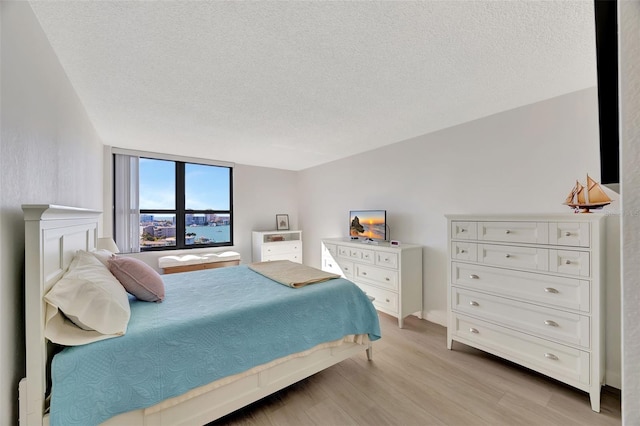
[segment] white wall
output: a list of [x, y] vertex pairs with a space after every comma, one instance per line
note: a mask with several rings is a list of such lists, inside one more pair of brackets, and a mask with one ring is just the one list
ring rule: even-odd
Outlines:
[[0, 5], [1, 17], [1, 95], [0, 198], [0, 322], [0, 425], [17, 424], [17, 388], [19, 379], [24, 376], [24, 315], [23, 302], [24, 226], [21, 203], [52, 203], [102, 209], [102, 146], [84, 110], [41, 29], [28, 2], [1, 1]]
[[640, 425], [640, 263], [637, 258], [640, 251], [640, 176], [639, 164], [640, 160], [640, 41], [638, 37], [640, 33], [640, 0], [618, 2], [620, 68], [619, 73], [620, 77], [621, 159], [621, 189], [624, 196], [622, 222], [622, 243], [623, 249], [622, 264], [622, 347], [623, 360], [622, 419], [624, 425]]
[[[450, 213], [475, 213], [562, 212], [570, 214], [570, 209], [562, 204], [578, 178], [583, 182], [587, 172], [598, 181], [599, 177], [599, 145], [596, 89], [592, 88], [495, 115], [300, 172], [299, 195], [300, 222], [305, 235], [305, 264], [320, 267], [320, 238], [347, 236], [347, 212], [352, 209], [386, 209], [392, 239], [423, 245], [423, 263], [424, 313], [426, 320], [446, 325], [447, 228], [444, 215]], [[607, 330], [608, 342], [607, 382], [620, 387], [619, 325], [612, 322]], [[619, 298], [611, 297], [609, 311], [619, 313]], [[610, 212], [617, 213], [619, 201], [605, 208]], [[619, 283], [610, 282], [612, 294], [617, 294]]]

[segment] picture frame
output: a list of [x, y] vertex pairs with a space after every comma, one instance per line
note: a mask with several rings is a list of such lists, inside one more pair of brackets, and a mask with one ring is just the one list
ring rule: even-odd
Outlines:
[[289, 230], [289, 219], [288, 214], [276, 214], [276, 229], [279, 230]]

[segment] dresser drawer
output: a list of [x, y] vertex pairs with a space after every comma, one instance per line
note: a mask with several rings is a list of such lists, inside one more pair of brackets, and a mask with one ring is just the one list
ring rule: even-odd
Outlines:
[[485, 241], [507, 242], [514, 243], [527, 243], [548, 244], [548, 224], [535, 222], [478, 222], [478, 240]]
[[574, 251], [566, 250], [549, 250], [549, 270], [554, 272], [585, 277], [590, 277], [590, 257], [589, 252]]
[[452, 221], [451, 224], [451, 239], [464, 239], [475, 240], [477, 237], [477, 222], [466, 222]]
[[475, 243], [466, 242], [458, 241], [451, 241], [451, 258], [458, 260], [473, 261], [473, 262], [477, 261], [477, 249], [478, 245]]
[[590, 231], [590, 224], [582, 222], [560, 222], [558, 223], [549, 223], [549, 243], [555, 245], [585, 247], [590, 247], [590, 242], [591, 238]]
[[354, 279], [367, 282], [387, 289], [397, 291], [398, 289], [398, 272], [393, 270], [380, 268], [362, 264], [355, 264]]
[[547, 249], [543, 249], [530, 247], [512, 246], [489, 244], [478, 244], [478, 261], [482, 263], [519, 269], [521, 268], [544, 271], [548, 271], [549, 254]]
[[335, 258], [337, 255], [337, 245], [333, 244], [325, 243], [323, 243], [323, 252], [325, 251]]
[[398, 268], [398, 256], [396, 253], [384, 252], [375, 252], [375, 264], [386, 267], [396, 269]]
[[399, 310], [398, 307], [398, 294], [394, 292], [389, 291], [372, 286], [362, 283], [356, 283], [366, 294], [375, 298], [373, 303], [376, 308], [390, 314], [397, 314]]
[[337, 246], [338, 256], [351, 259], [373, 264], [375, 263], [375, 256], [374, 251], [366, 249], [362, 249], [344, 246]]
[[591, 299], [590, 282], [586, 280], [511, 270], [493, 267], [453, 262], [451, 274], [452, 284], [501, 296], [510, 297], [561, 308], [590, 312]]
[[453, 312], [450, 326], [454, 328], [453, 332], [463, 343], [468, 342], [481, 349], [513, 361], [558, 379], [572, 383], [590, 384], [590, 356], [588, 352], [576, 349], [483, 321], [459, 314]]
[[553, 309], [478, 292], [452, 287], [451, 292], [451, 308], [456, 311], [461, 312], [531, 334], [539, 337], [551, 339], [565, 343], [583, 346], [588, 349], [590, 345], [590, 321], [588, 316]]
[[325, 255], [322, 259], [322, 270], [328, 272], [342, 275], [344, 276], [345, 275], [342, 271], [338, 262], [333, 258]]

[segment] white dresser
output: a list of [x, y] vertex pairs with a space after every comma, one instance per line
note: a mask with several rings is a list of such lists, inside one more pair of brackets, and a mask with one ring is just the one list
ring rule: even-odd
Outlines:
[[604, 377], [604, 313], [605, 217], [597, 214], [571, 214], [549, 215], [448, 215], [449, 245], [448, 316], [447, 345], [450, 350], [454, 340], [494, 354], [590, 393], [592, 411], [600, 412], [600, 392]]
[[298, 263], [302, 263], [303, 259], [302, 246], [302, 231], [252, 231], [252, 254], [253, 262], [258, 262], [278, 260], [288, 260]]
[[422, 319], [422, 247], [418, 245], [404, 244], [397, 247], [390, 246], [389, 242], [381, 242], [377, 244], [365, 244], [358, 240], [354, 241], [340, 238], [322, 240], [322, 270], [339, 274], [355, 283], [364, 291], [374, 299], [373, 303], [376, 309], [398, 318], [399, 327], [403, 328], [403, 319], [408, 315], [415, 314]]

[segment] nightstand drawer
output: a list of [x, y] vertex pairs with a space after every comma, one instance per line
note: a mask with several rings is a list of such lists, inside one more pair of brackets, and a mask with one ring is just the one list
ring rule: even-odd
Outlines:
[[451, 308], [456, 311], [461, 312], [528, 333], [543, 338], [547, 338], [566, 343], [583, 346], [588, 349], [590, 345], [590, 322], [588, 316], [543, 307], [533, 304], [520, 302], [509, 299], [452, 287], [451, 292]]
[[548, 243], [548, 223], [526, 222], [478, 222], [478, 240], [485, 241], [507, 242], [514, 243], [533, 243], [544, 244]]
[[285, 253], [266, 255], [263, 256], [263, 261], [287, 260], [298, 263], [302, 263], [302, 256], [301, 252], [289, 252]]
[[555, 307], [590, 312], [591, 299], [590, 282], [586, 280], [527, 272], [516, 271], [493, 267], [452, 262], [451, 283], [455, 285], [490, 293], [500, 296], [515, 298]]
[[287, 242], [281, 242], [277, 243], [269, 244], [265, 243], [262, 248], [262, 252], [264, 256], [275, 255], [279, 254], [300, 253], [302, 252], [302, 243], [300, 242], [291, 243]]
[[522, 268], [534, 270], [547, 271], [549, 258], [548, 250], [544, 249], [529, 247], [500, 245], [488, 244], [478, 244], [478, 261], [482, 263], [513, 268]]
[[539, 338], [480, 320], [458, 314], [453, 314], [453, 332], [463, 342], [467, 341], [474, 344], [474, 346], [541, 372], [557, 379], [590, 385], [590, 356], [588, 352], [576, 349]]
[[385, 269], [367, 265], [357, 264], [354, 265], [355, 269], [354, 279], [365, 281], [378, 286], [391, 290], [398, 290], [398, 272], [393, 270]]

